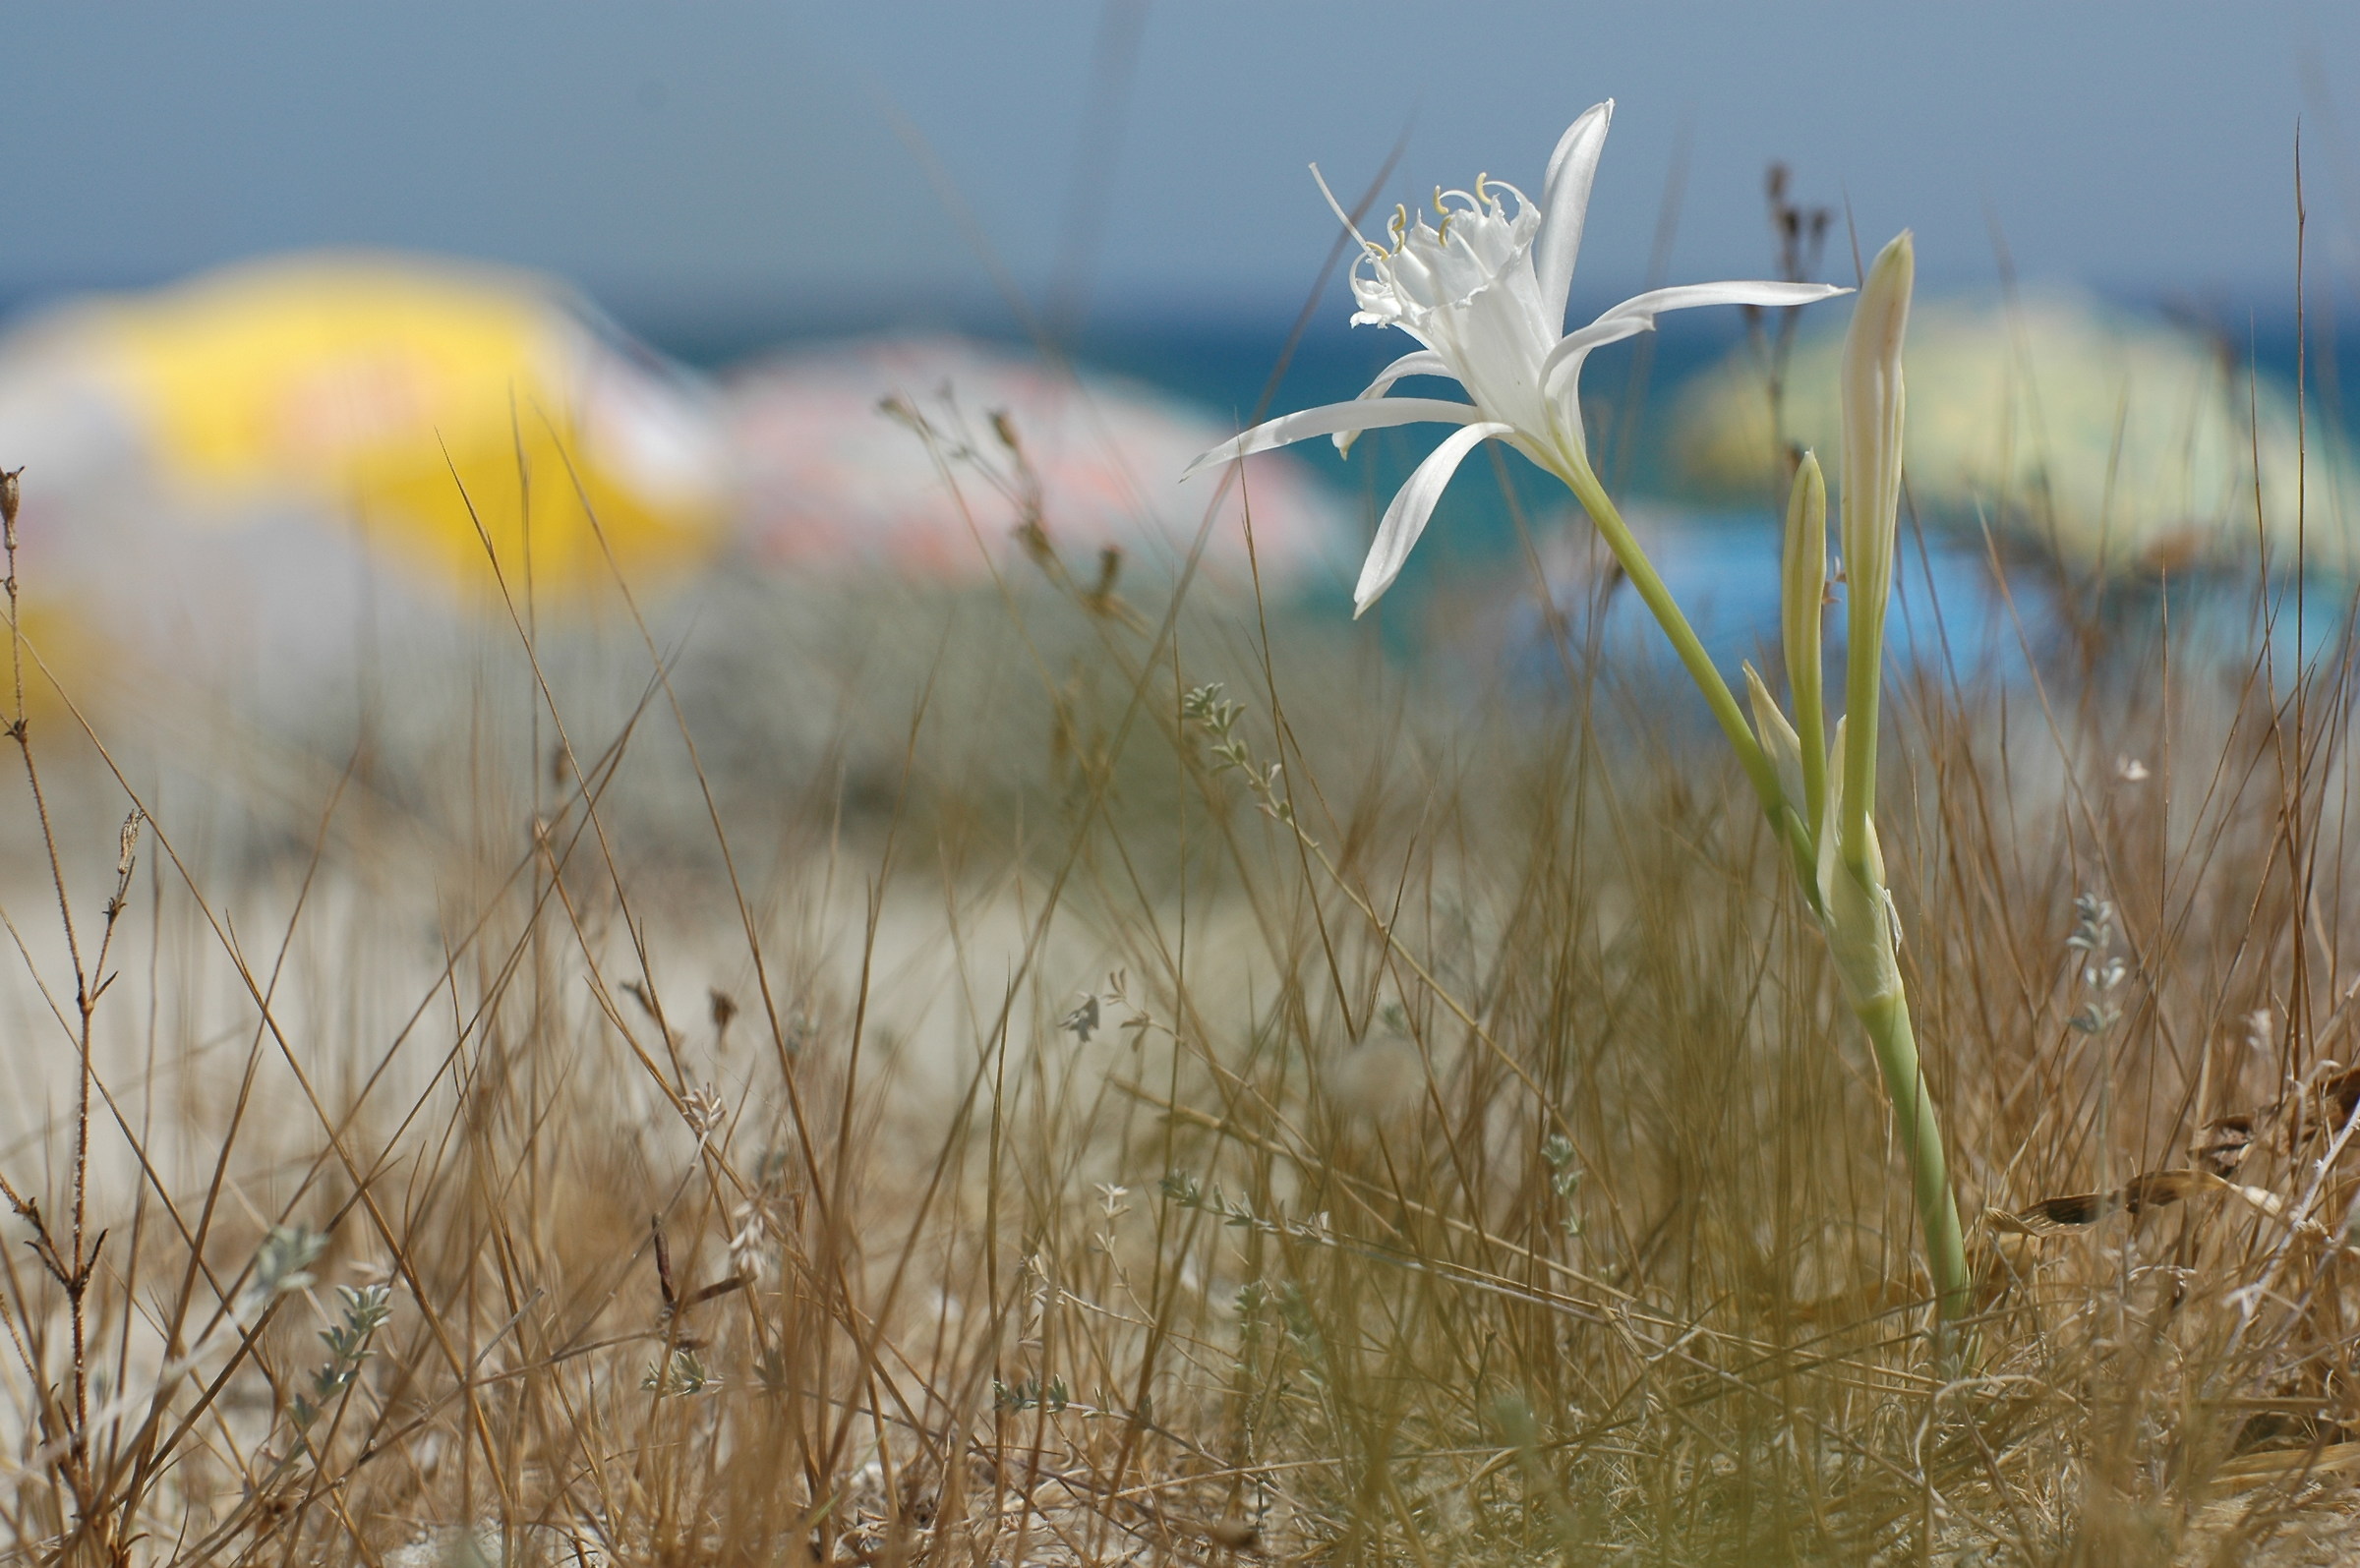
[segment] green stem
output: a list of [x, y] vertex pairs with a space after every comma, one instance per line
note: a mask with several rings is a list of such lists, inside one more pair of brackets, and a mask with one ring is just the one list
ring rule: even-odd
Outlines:
[[[1740, 761], [1773, 827], [1790, 845], [1806, 901], [1818, 911], [1816, 859], [1810, 833], [1784, 795], [1773, 768], [1727, 684], [1622, 516], [1586, 465], [1566, 463], [1555, 470], [1585, 507], [1613, 554], [1664, 631]], [[1921, 1071], [1905, 993], [1897, 989], [1855, 1009], [1871, 1042], [1902, 1133], [1943, 1322], [1957, 1321], [1971, 1310], [1972, 1295], [1960, 1223], [1947, 1173], [1946, 1158], [1932, 1100]]]
[[1635, 591], [1657, 620], [1738, 756], [1774, 831], [1789, 845], [1807, 901], [1817, 910], [1815, 858], [1799, 803], [1787, 803], [1774, 769], [1731, 690], [1629, 528], [1587, 465], [1568, 463], [1554, 466], [1558, 476], [1576, 494]]
[[1959, 1217], [1947, 1173], [1945, 1153], [1932, 1100], [1922, 1073], [1905, 992], [1898, 990], [1858, 1005], [1856, 1012], [1868, 1035], [1894, 1111], [1913, 1179], [1914, 1192], [1923, 1232], [1925, 1252], [1944, 1322], [1956, 1322], [1972, 1309], [1972, 1293]]
[[[1845, 726], [1847, 751], [1843, 759], [1838, 850], [1845, 864], [1865, 881], [1873, 881], [1868, 834], [1874, 816], [1878, 744], [1878, 715], [1882, 675], [1882, 641], [1890, 572], [1883, 583], [1868, 580], [1869, 564], [1847, 557], [1846, 570], [1862, 574], [1848, 582], [1848, 615]], [[1843, 504], [1848, 512], [1855, 504], [1849, 483]]]

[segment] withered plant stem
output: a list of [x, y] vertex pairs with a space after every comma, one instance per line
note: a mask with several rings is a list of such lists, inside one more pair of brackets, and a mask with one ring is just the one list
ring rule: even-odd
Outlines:
[[71, 1420], [68, 1435], [68, 1472], [77, 1489], [88, 1471], [87, 1294], [91, 1262], [87, 1253], [88, 1187], [91, 1085], [90, 1021], [95, 1003], [92, 980], [83, 963], [58, 843], [30, 742], [25, 688], [26, 650], [18, 570], [22, 467], [0, 473], [0, 547], [5, 552], [5, 584], [11, 646], [12, 703], [8, 731], [19, 750], [34, 808], [75, 980], [79, 1064], [69, 1183], [69, 1247], [61, 1268], [53, 1240], [43, 1236], [52, 1272], [56, 1274], [69, 1303]]

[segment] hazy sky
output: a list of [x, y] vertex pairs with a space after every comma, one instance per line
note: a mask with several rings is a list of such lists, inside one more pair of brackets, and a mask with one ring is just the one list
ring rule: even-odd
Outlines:
[[1758, 273], [1765, 264], [1759, 183], [1766, 158], [1789, 159], [1803, 197], [1852, 205], [1866, 245], [1913, 224], [1929, 275], [1988, 280], [1996, 223], [2024, 273], [2138, 289], [2222, 290], [2259, 303], [2292, 295], [2294, 132], [2302, 121], [2317, 281], [2349, 282], [2360, 230], [2360, 5], [2312, 3], [1765, 3], [1194, 0], [624, 4], [418, 0], [395, 4], [0, 4], [0, 287], [153, 278], [266, 249], [342, 243], [446, 250], [559, 269], [625, 309], [830, 311], [852, 303], [926, 310], [990, 296], [992, 262], [1034, 294], [1059, 272], [1088, 276], [1096, 313], [1299, 298], [1333, 235], [1304, 165], [1317, 157], [1341, 191], [1363, 187], [1407, 128], [1395, 197], [1491, 173], [1534, 188], [1553, 138], [1582, 106], [1611, 93], [1621, 101], [1592, 215], [1581, 291], [1636, 286], [1682, 145], [1687, 174], [1670, 270], [1675, 279]]

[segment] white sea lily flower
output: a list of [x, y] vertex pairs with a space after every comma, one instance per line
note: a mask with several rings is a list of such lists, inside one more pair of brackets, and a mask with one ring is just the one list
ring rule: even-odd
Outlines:
[[[1849, 291], [1827, 285], [1769, 281], [1715, 282], [1655, 289], [1617, 305], [1574, 332], [1563, 327], [1591, 187], [1613, 109], [1611, 99], [1588, 110], [1564, 134], [1550, 161], [1538, 204], [1513, 186], [1479, 175], [1473, 192], [1436, 192], [1436, 223], [1399, 207], [1388, 228], [1389, 247], [1374, 244], [1353, 229], [1364, 250], [1350, 280], [1359, 307], [1352, 323], [1397, 326], [1426, 346], [1390, 364], [1358, 399], [1271, 419], [1197, 459], [1188, 474], [1317, 435], [1334, 436], [1341, 449], [1363, 430], [1423, 422], [1462, 426], [1418, 466], [1387, 507], [1354, 592], [1356, 616], [1390, 587], [1457, 466], [1482, 440], [1500, 438], [1579, 492], [1594, 488], [1578, 404], [1579, 370], [1591, 350], [1650, 329], [1661, 312], [1709, 305], [1796, 306]], [[1468, 393], [1469, 401], [1386, 396], [1395, 381], [1414, 376], [1454, 377]]]

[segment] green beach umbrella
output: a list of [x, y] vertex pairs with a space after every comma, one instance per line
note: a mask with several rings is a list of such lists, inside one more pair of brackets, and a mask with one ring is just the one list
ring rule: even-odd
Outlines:
[[[2294, 565], [2298, 549], [2309, 570], [2360, 576], [2360, 470], [2312, 406], [2306, 438], [2291, 386], [2253, 372], [2242, 353], [2191, 331], [2111, 309], [2080, 296], [2054, 292], [2002, 305], [1956, 302], [1921, 305], [1910, 332], [1907, 477], [1915, 503], [1933, 520], [1972, 530], [1987, 521], [2004, 542], [2045, 552], [2070, 568], [2114, 573]], [[1837, 335], [1805, 331], [1787, 365], [1777, 432], [1762, 359], [1747, 345], [1699, 377], [1679, 395], [1673, 435], [1675, 472], [1695, 491], [1728, 498], [1784, 494], [1779, 437], [1833, 457], [1839, 444]]]

